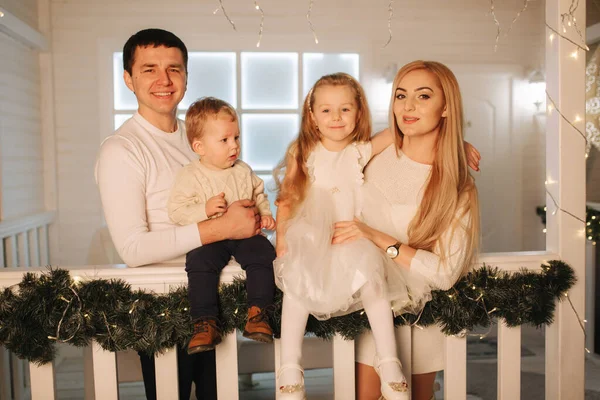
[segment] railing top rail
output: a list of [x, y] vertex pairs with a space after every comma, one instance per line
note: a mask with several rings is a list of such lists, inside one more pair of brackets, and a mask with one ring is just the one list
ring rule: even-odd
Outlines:
[[[187, 277], [183, 264], [178, 263], [157, 264], [135, 268], [130, 268], [123, 264], [101, 265], [66, 266], [60, 268], [68, 269], [73, 277], [78, 277], [82, 279], [121, 279], [137, 287], [150, 286], [158, 284], [174, 285], [187, 283]], [[545, 252], [519, 252], [517, 253], [487, 253], [480, 256], [478, 262], [479, 266], [485, 263], [486, 265], [500, 268], [501, 270], [514, 271], [524, 268], [535, 270], [540, 268], [543, 262], [559, 258], [556, 254]], [[11, 286], [20, 282], [24, 273], [46, 271], [45, 267], [26, 268], [25, 267], [0, 269], [0, 288]], [[231, 282], [236, 276], [245, 275], [238, 264], [230, 263], [223, 271], [221, 275], [221, 282]]]
[[55, 221], [56, 211], [45, 211], [34, 214], [21, 217], [8, 219], [0, 221], [0, 239], [2, 239], [42, 226], [50, 224]]

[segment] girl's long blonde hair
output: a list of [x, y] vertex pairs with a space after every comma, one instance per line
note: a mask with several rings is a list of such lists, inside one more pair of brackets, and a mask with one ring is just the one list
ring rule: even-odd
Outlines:
[[450, 69], [441, 63], [430, 61], [414, 61], [402, 67], [397, 73], [393, 83], [389, 118], [390, 128], [394, 130], [397, 149], [402, 148], [403, 134], [398, 127], [393, 108], [395, 97], [395, 91], [402, 79], [410, 72], [416, 70], [427, 70], [437, 78], [444, 95], [447, 116], [441, 119], [435, 149], [435, 155], [430, 176], [419, 207], [408, 228], [409, 246], [418, 249], [432, 251], [438, 245], [442, 260], [447, 254], [447, 244], [440, 240], [443, 234], [450, 228], [452, 233], [465, 220], [467, 225], [462, 227], [466, 233], [466, 242], [464, 246], [463, 275], [476, 259], [479, 247], [479, 231], [480, 221], [478, 197], [474, 179], [468, 171], [467, 158], [464, 147], [463, 126], [463, 107], [457, 79]]
[[355, 128], [351, 135], [353, 141], [368, 141], [371, 133], [371, 118], [365, 94], [363, 89], [356, 79], [345, 73], [337, 73], [321, 77], [310, 90], [303, 104], [300, 131], [297, 138], [290, 144], [284, 158], [274, 170], [273, 174], [277, 187], [277, 193], [276, 204], [280, 205], [285, 203], [292, 212], [304, 200], [309, 184], [309, 178], [306, 163], [311, 152], [321, 139], [321, 135], [311, 114], [315, 101], [315, 92], [320, 88], [331, 86], [335, 87], [342, 86], [348, 87], [352, 90], [358, 109]]

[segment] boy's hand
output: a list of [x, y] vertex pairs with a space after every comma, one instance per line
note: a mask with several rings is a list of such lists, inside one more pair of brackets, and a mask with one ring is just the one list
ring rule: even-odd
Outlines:
[[267, 229], [270, 230], [274, 230], [276, 226], [276, 224], [275, 219], [271, 216], [262, 216], [261, 219], [261, 228]]
[[222, 192], [217, 195], [209, 199], [206, 203], [205, 209], [207, 217], [210, 217], [216, 214], [220, 213], [224, 213], [227, 209], [227, 203], [224, 198], [225, 194]]
[[479, 164], [481, 157], [481, 156], [477, 149], [472, 145], [468, 142], [465, 141], [464, 144], [465, 151], [467, 158], [468, 165], [471, 169], [475, 171], [479, 171]]

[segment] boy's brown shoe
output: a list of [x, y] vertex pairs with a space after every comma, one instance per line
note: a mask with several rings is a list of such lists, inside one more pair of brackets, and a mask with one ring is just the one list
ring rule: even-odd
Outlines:
[[248, 317], [243, 334], [243, 336], [260, 342], [271, 343], [273, 342], [273, 332], [268, 322], [268, 316], [266, 310], [263, 310], [257, 306], [251, 306], [248, 311]]
[[206, 351], [213, 350], [216, 345], [220, 343], [222, 339], [221, 335], [221, 331], [217, 324], [217, 320], [213, 318], [200, 319], [194, 323], [194, 333], [188, 345], [187, 352], [189, 354], [193, 354]]

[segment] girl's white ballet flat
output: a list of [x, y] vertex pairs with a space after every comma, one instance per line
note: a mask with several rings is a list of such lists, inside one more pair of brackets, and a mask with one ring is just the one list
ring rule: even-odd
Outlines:
[[382, 399], [387, 400], [410, 400], [410, 393], [408, 385], [405, 378], [399, 382], [384, 382], [381, 378], [381, 365], [392, 362], [397, 363], [401, 367], [401, 363], [399, 359], [395, 357], [390, 357], [379, 360], [375, 366], [375, 370], [380, 378], [381, 384], [381, 389]]
[[279, 382], [282, 373], [286, 370], [291, 369], [295, 369], [300, 371], [302, 376], [301, 381], [297, 383], [293, 384], [278, 386], [276, 400], [306, 400], [306, 396], [304, 380], [304, 370], [300, 365], [296, 364], [285, 364], [280, 367], [277, 373], [277, 377]]

